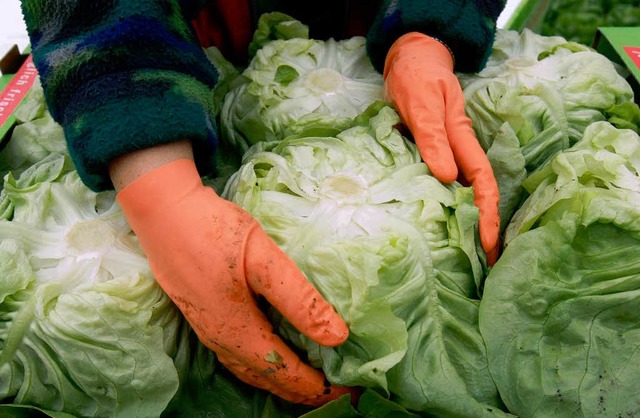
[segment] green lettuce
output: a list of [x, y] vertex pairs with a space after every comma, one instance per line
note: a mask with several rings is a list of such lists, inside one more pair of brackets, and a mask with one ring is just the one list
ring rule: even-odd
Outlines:
[[484, 253], [479, 249], [476, 227], [479, 213], [473, 204], [473, 190], [457, 184], [442, 184], [430, 175], [415, 146], [394, 128], [400, 116], [390, 107], [378, 101], [353, 121], [352, 126], [333, 136], [290, 136], [280, 141], [258, 143], [249, 150], [239, 171], [230, 178], [223, 195], [249, 211], [282, 249], [296, 261], [307, 277], [348, 323], [351, 335], [346, 343], [336, 348], [321, 347], [307, 339], [285, 322], [280, 320], [280, 332], [306, 351], [311, 364], [322, 368], [333, 383], [371, 388], [410, 411], [445, 416], [478, 416], [503, 414], [494, 384], [487, 370], [485, 348], [478, 329], [479, 290], [484, 274]]
[[[275, 39], [267, 41], [264, 36], [253, 38], [262, 41], [253, 58], [240, 77], [236, 78], [226, 94], [220, 112], [220, 124], [222, 137], [242, 154], [255, 142], [279, 140], [292, 133], [311, 129], [335, 133], [349, 125], [352, 119], [366, 109], [371, 103], [382, 98], [382, 75], [375, 70], [366, 54], [365, 37], [356, 37], [338, 41], [331, 39], [325, 41], [296, 37], [288, 39]], [[297, 30], [292, 33], [284, 32], [283, 36], [305, 36]]]
[[486, 67], [477, 74], [458, 74], [466, 100], [466, 110], [473, 123], [473, 127], [479, 142], [487, 154], [494, 170], [500, 190], [500, 212], [503, 230], [526, 194], [521, 184], [525, 177], [547, 164], [554, 155], [580, 141], [585, 129], [594, 122], [606, 120], [629, 127], [631, 114], [637, 114], [639, 108], [633, 101], [633, 92], [630, 85], [618, 72], [614, 64], [605, 57], [584, 45], [569, 41], [559, 36], [543, 36], [526, 29], [521, 32], [502, 30], [497, 31], [493, 50]]
[[640, 322], [637, 314], [640, 309], [640, 136], [631, 130], [621, 130], [603, 121], [590, 125], [579, 142], [554, 157], [548, 165], [528, 178], [523, 184], [530, 195], [514, 216], [505, 233], [506, 249], [487, 277], [480, 309], [480, 330], [486, 344], [491, 374], [508, 409], [520, 417], [579, 416], [636, 416], [640, 411], [638, 396], [640, 389], [640, 359], [637, 348], [640, 344]]

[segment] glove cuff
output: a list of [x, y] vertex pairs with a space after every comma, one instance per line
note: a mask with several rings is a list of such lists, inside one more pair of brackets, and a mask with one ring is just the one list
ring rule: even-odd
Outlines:
[[203, 186], [199, 173], [193, 160], [184, 158], [175, 160], [146, 173], [129, 184], [119, 192], [116, 199], [130, 223], [138, 219], [142, 219], [155, 211], [171, 206], [180, 201], [193, 191]]
[[422, 60], [426, 60], [444, 66], [453, 72], [455, 64], [455, 58], [452, 51], [445, 43], [438, 39], [418, 32], [411, 32], [402, 36], [395, 41], [389, 50], [387, 54], [384, 67], [383, 76], [385, 80], [390, 67], [396, 62], [403, 59]]
[[455, 67], [456, 61], [455, 59], [455, 56], [453, 52], [445, 42], [440, 39], [435, 37], [430, 37], [434, 40], [438, 42], [446, 48], [450, 55], [452, 60], [452, 71]]

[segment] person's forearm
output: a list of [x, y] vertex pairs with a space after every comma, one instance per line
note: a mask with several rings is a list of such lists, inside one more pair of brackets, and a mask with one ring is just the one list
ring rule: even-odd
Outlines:
[[152, 170], [160, 167], [174, 160], [187, 158], [193, 160], [193, 155], [192, 146], [190, 141], [185, 140], [172, 143], [160, 145], [132, 152], [124, 155], [113, 160], [109, 165], [109, 173], [115, 189], [118, 192], [138, 178]]
[[[47, 108], [64, 130], [70, 156], [81, 180], [95, 192], [114, 188], [108, 164], [118, 157], [174, 141], [178, 138], [188, 138], [202, 155], [212, 155], [217, 144], [212, 91], [219, 76], [196, 39], [190, 21], [206, 1], [157, 0], [140, 2], [128, 2], [124, 0], [21, 0], [23, 13], [30, 38], [33, 57], [47, 101]], [[198, 168], [204, 173], [212, 169], [210, 159], [199, 158]]]

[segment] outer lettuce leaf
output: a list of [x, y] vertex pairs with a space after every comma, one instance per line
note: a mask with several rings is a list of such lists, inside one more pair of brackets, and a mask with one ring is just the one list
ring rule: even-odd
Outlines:
[[223, 195], [248, 210], [271, 236], [297, 263], [310, 280], [346, 320], [351, 332], [347, 342], [338, 348], [321, 347], [307, 339], [285, 322], [281, 323], [280, 331], [307, 352], [312, 364], [322, 367], [330, 380], [336, 383], [373, 388], [410, 411], [446, 416], [477, 416], [503, 414], [494, 384], [487, 371], [484, 343], [478, 332], [478, 295], [483, 276], [483, 254], [478, 245], [476, 227], [478, 214], [473, 202], [472, 190], [456, 184], [444, 185], [430, 175], [415, 146], [394, 129], [400, 118], [390, 107], [377, 103], [355, 121], [354, 125], [335, 136], [317, 137], [289, 137], [279, 142], [259, 143], [245, 155], [243, 166], [230, 180]]
[[640, 411], [638, 402], [640, 362], [637, 349], [640, 342], [640, 322], [637, 315], [640, 303], [640, 137], [631, 130], [618, 130], [606, 122], [597, 122], [586, 129], [582, 140], [571, 148], [558, 154], [544, 169], [533, 175], [524, 183], [531, 195], [516, 214], [506, 233], [506, 250], [488, 275], [480, 310], [480, 329], [487, 346], [490, 370], [502, 398], [510, 411], [522, 417], [577, 416], [636, 416]]
[[630, 129], [640, 134], [640, 107], [634, 102], [624, 102], [607, 109], [605, 115], [608, 121], [620, 129]]
[[[607, 58], [584, 45], [568, 41], [558, 36], [541, 36], [525, 28], [522, 32], [498, 30], [493, 50], [486, 67], [478, 74], [458, 74], [465, 95], [467, 113], [472, 120], [476, 136], [488, 155], [497, 178], [501, 196], [500, 215], [503, 220], [509, 220], [517, 208], [515, 203], [526, 197], [522, 188], [523, 172], [530, 174], [547, 164], [554, 155], [581, 140], [585, 128], [594, 122], [610, 119], [613, 123], [621, 123], [628, 127], [631, 122], [627, 116], [639, 110], [633, 99], [633, 92], [627, 81], [616, 71], [616, 67]], [[499, 158], [507, 153], [513, 154], [513, 144], [518, 145], [522, 157], [506, 160]], [[508, 141], [504, 141], [505, 136], [511, 137]], [[508, 150], [499, 150], [506, 145]]]
[[44, 410], [40, 408], [14, 404], [8, 405], [0, 405], [0, 415], [4, 418], [35, 418], [40, 417], [63, 418], [76, 418], [75, 416], [67, 413]]

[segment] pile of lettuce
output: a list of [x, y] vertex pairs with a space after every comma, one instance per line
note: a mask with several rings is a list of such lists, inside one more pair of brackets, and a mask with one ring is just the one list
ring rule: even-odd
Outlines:
[[[379, 125], [387, 109], [373, 106], [346, 129], [305, 130], [300, 124], [280, 138], [256, 137], [260, 142], [246, 153], [242, 166], [225, 190], [225, 196], [251, 212], [349, 323], [353, 335], [344, 346], [333, 349], [317, 347], [283, 322], [280, 331], [308, 354], [313, 365], [321, 366], [331, 381], [368, 387], [411, 412], [441, 416], [478, 416], [508, 412], [523, 415], [549, 416], [553, 411], [537, 399], [549, 391], [526, 366], [537, 358], [532, 347], [541, 345], [538, 334], [518, 346], [509, 345], [527, 332], [514, 327], [494, 298], [505, 304], [519, 303], [520, 294], [496, 295], [494, 286], [482, 293], [485, 269], [478, 277], [474, 262], [434, 256], [431, 239], [439, 240], [449, 252], [474, 248], [476, 258], [481, 253], [476, 246], [452, 239], [456, 230], [447, 226], [448, 239], [432, 232], [434, 218], [410, 221], [414, 203], [428, 198], [421, 195], [423, 176], [429, 177], [428, 169], [404, 178], [408, 168], [379, 155], [395, 154], [401, 148], [385, 149], [394, 122]], [[541, 180], [567, 151], [577, 152], [604, 135], [627, 138], [612, 144], [599, 145], [577, 180], [596, 184], [595, 194], [607, 194], [599, 181], [613, 181], [599, 166], [614, 168], [626, 154], [620, 143], [636, 143], [640, 110], [633, 100], [633, 91], [614, 64], [590, 48], [558, 36], [545, 37], [526, 30], [520, 32], [498, 30], [493, 54], [484, 70], [477, 74], [458, 74], [476, 133], [494, 168], [500, 186], [503, 236], [508, 247], [525, 211], [543, 206], [547, 197], [559, 189], [557, 184], [538, 194], [532, 184]], [[561, 239], [567, 231], [555, 230], [557, 236], [542, 244], [528, 236], [520, 241], [526, 249], [508, 250], [486, 279], [510, 289], [510, 282], [544, 275], [545, 280], [557, 280], [559, 273], [551, 268], [542, 272], [537, 262], [518, 264], [515, 260], [535, 258], [530, 249], [564, 255], [554, 257], [581, 278], [588, 262], [568, 262]], [[605, 206], [611, 200], [588, 199], [580, 194], [581, 214], [605, 208], [609, 220], [615, 217], [620, 205]], [[415, 282], [406, 278], [426, 261], [432, 265], [418, 273], [427, 286], [418, 291]], [[560, 316], [570, 321], [594, 315], [591, 310], [575, 305], [576, 312]], [[573, 363], [557, 378], [568, 380], [584, 371], [579, 363]], [[412, 256], [423, 227], [430, 231], [420, 257]], [[470, 302], [479, 303], [483, 340], [476, 340], [474, 331], [478, 313]], [[618, 391], [618, 406], [631, 399], [635, 385]], [[466, 211], [459, 201], [447, 213], [459, 220]], [[637, 184], [639, 171], [631, 168], [624, 178], [624, 184]], [[509, 350], [524, 350], [531, 358], [504, 359]], [[560, 390], [553, 400], [570, 406], [571, 395]], [[540, 322], [553, 322], [556, 311], [541, 311]], [[440, 213], [436, 206], [422, 202], [420, 216], [431, 210]], [[554, 346], [548, 356], [561, 356], [564, 342]], [[538, 298], [520, 309], [543, 309]], [[409, 344], [397, 350], [404, 326]], [[485, 367], [498, 388], [498, 396], [488, 382]], [[578, 401], [572, 405], [578, 411], [593, 411]], [[600, 162], [606, 151], [615, 156], [610, 163]], [[351, 134], [355, 128], [371, 137], [363, 144], [364, 136]], [[484, 351], [476, 343], [486, 344], [489, 356], [485, 364]], [[474, 348], [456, 360], [451, 350], [464, 354], [464, 349]], [[639, 159], [635, 150], [627, 157], [635, 164]], [[604, 359], [620, 347], [610, 343], [613, 352], [601, 352]], [[453, 318], [454, 325], [439, 323], [445, 318]], [[438, 333], [454, 329], [453, 338]], [[580, 331], [588, 331], [586, 323], [577, 323]], [[471, 359], [477, 365], [471, 369], [464, 364]], [[639, 250], [635, 242], [630, 242], [629, 251]], [[454, 184], [455, 195], [466, 189]], [[531, 388], [531, 392], [519, 391], [517, 385]], [[460, 368], [472, 373], [462, 379]], [[440, 293], [442, 285], [455, 293]], [[433, 345], [432, 336], [444, 343]], [[528, 228], [538, 227], [538, 217]], [[595, 228], [591, 239], [603, 231]], [[627, 197], [638, 208], [638, 199]], [[433, 271], [437, 280], [431, 280], [429, 271]], [[460, 341], [472, 337], [473, 344]], [[428, 199], [439, 195], [431, 190]], [[462, 269], [452, 275], [449, 269]], [[448, 305], [453, 300], [464, 304]], [[404, 209], [396, 214], [396, 205]]]
[[276, 312], [268, 312], [279, 332], [334, 383], [365, 387], [356, 406], [346, 396], [317, 409], [293, 405], [236, 380], [197, 339], [176, 308], [158, 286], [112, 192], [94, 193], [82, 184], [67, 155], [61, 128], [50, 118], [38, 84], [21, 107], [11, 140], [0, 152], [0, 332], [0, 416], [228, 416], [232, 417], [509, 416], [636, 415], [638, 322], [636, 318], [640, 272], [640, 143], [637, 133], [640, 113], [629, 86], [607, 59], [580, 44], [561, 38], [499, 30], [490, 63], [480, 74], [458, 74], [478, 139], [488, 154], [500, 186], [505, 251], [494, 268], [488, 269], [477, 235], [478, 214], [471, 187], [437, 182], [421, 159], [415, 145], [396, 128], [401, 122], [394, 109], [381, 101], [383, 80], [366, 59], [363, 37], [342, 41], [311, 41], [305, 26], [283, 14], [270, 14], [261, 20], [249, 53], [254, 57], [247, 70], [238, 71], [213, 48], [205, 51], [222, 75], [213, 93], [224, 150], [244, 154], [240, 165], [225, 151], [215, 157], [225, 175], [207, 179], [222, 195], [248, 210], [346, 320], [352, 333], [344, 346], [323, 348], [306, 339]]
[[449, 416], [500, 416], [500, 403], [495, 386], [488, 372], [484, 344], [478, 330], [479, 287], [484, 275], [482, 253], [478, 248], [476, 226], [479, 214], [473, 203], [473, 190], [455, 183], [446, 186], [430, 174], [415, 146], [393, 128], [401, 121], [394, 109], [382, 103], [376, 103], [352, 122], [352, 126], [334, 136], [289, 136], [281, 141], [260, 143], [249, 150], [239, 171], [230, 179], [223, 196], [237, 203], [253, 215], [281, 248], [296, 261], [307, 277], [349, 324], [350, 336], [346, 343], [336, 348], [321, 347], [305, 338], [290, 326], [283, 324], [280, 332], [306, 351], [311, 364], [322, 367], [330, 381], [339, 384], [372, 388], [411, 411]]
[[551, 162], [523, 183], [530, 196], [514, 216], [506, 231], [506, 249], [487, 277], [480, 312], [480, 329], [487, 348], [489, 369], [503, 400], [511, 412], [521, 417], [578, 416], [637, 416], [640, 412], [639, 394], [640, 296], [640, 137], [634, 131], [617, 129], [606, 122], [597, 122], [587, 128], [582, 139], [571, 148], [556, 155]]
[[503, 230], [526, 194], [521, 183], [527, 176], [547, 164], [554, 155], [579, 141], [586, 127], [595, 122], [607, 120], [622, 128], [639, 129], [640, 110], [633, 100], [633, 92], [630, 85], [618, 72], [614, 64], [604, 56], [585, 46], [557, 36], [542, 36], [526, 29], [521, 32], [498, 29], [492, 53], [485, 68], [479, 73], [458, 75], [465, 96], [467, 113], [472, 120], [477, 138], [489, 158], [498, 182], [501, 197], [500, 212]]

